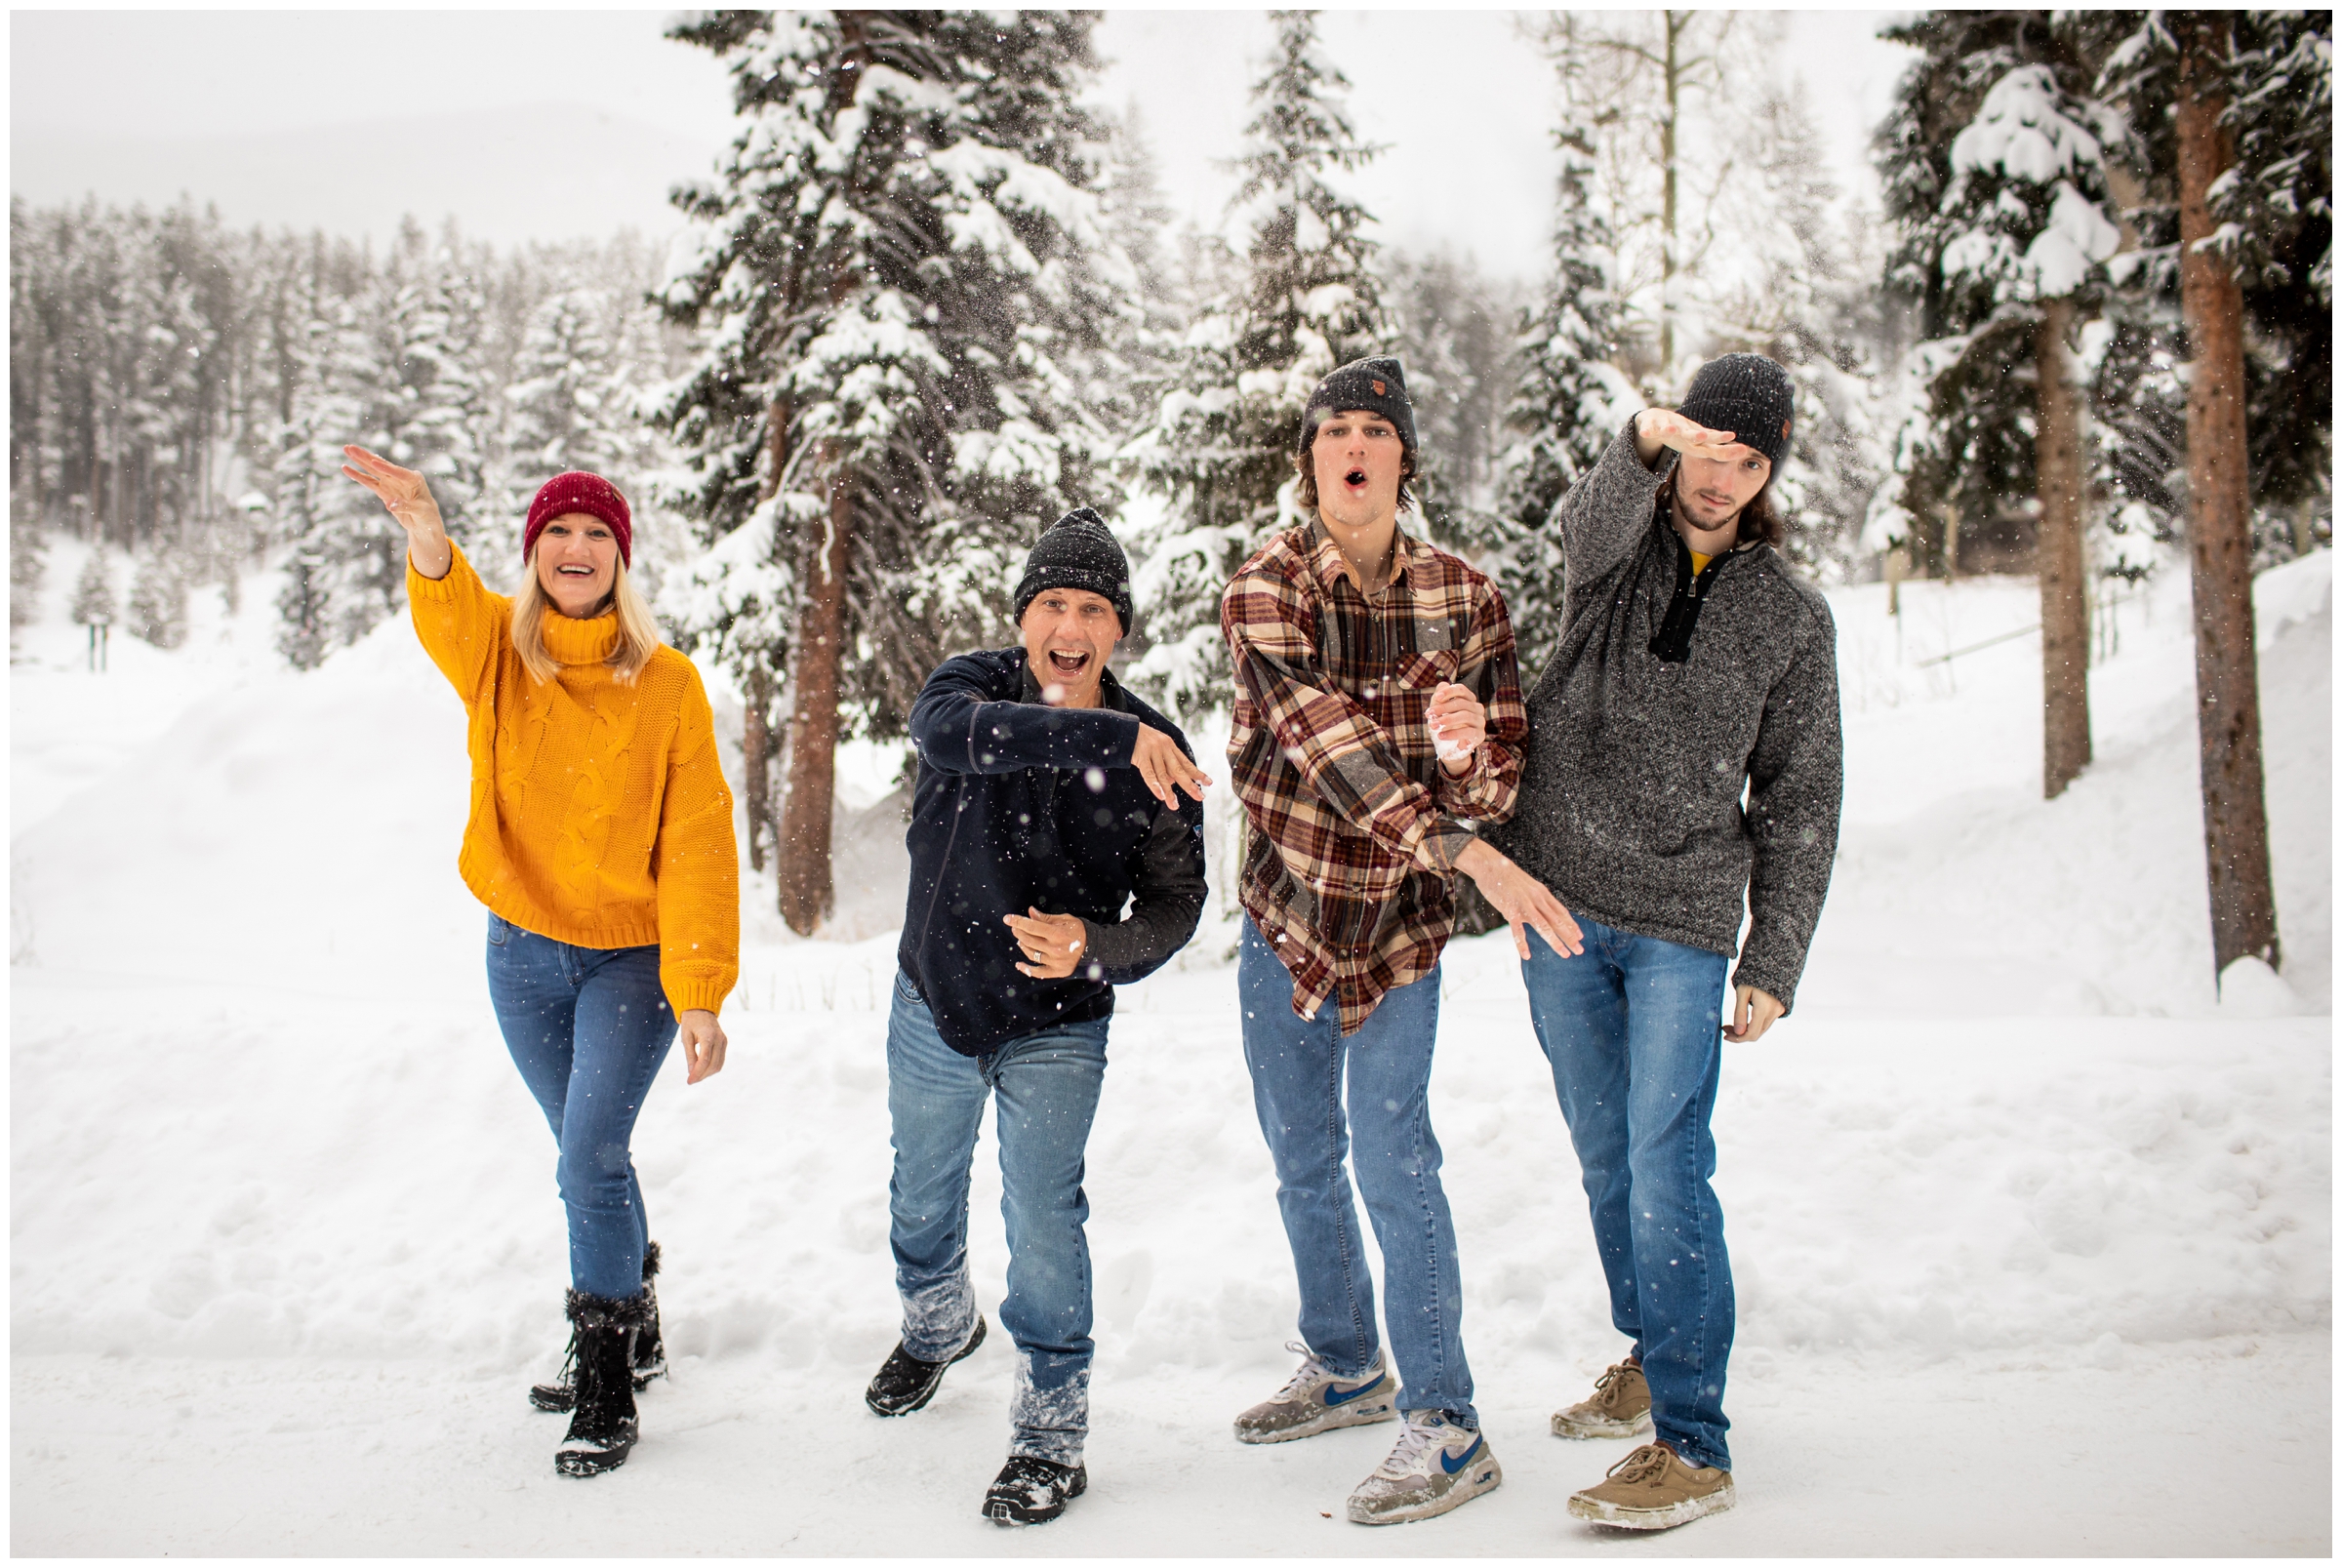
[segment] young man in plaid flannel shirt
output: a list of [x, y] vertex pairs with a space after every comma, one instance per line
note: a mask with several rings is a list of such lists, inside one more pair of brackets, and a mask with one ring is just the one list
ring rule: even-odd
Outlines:
[[[1471, 824], [1502, 822], [1514, 807], [1526, 723], [1509, 621], [1500, 594], [1482, 574], [1396, 526], [1415, 468], [1415, 423], [1397, 360], [1372, 357], [1339, 368], [1312, 393], [1299, 432], [1300, 496], [1316, 520], [1278, 536], [1240, 569], [1224, 593], [1222, 620], [1238, 686], [1230, 756], [1249, 823], [1238, 970], [1245, 1052], [1300, 1282], [1303, 1366], [1277, 1395], [1237, 1418], [1235, 1435], [1247, 1443], [1291, 1440], [1337, 1427], [1406, 1418], [1393, 1453], [1349, 1498], [1351, 1520], [1386, 1524], [1437, 1515], [1500, 1484], [1502, 1473], [1479, 1430], [1460, 1331], [1461, 1281], [1428, 1105], [1443, 946], [1454, 926], [1453, 874], [1470, 874], [1510, 924], [1522, 956], [1531, 925], [1558, 949], [1575, 950], [1578, 929], [1553, 894], [1478, 837]], [[1382, 1254], [1396, 1388], [1380, 1350], [1374, 1296], [1343, 1160], [1348, 1147]]]

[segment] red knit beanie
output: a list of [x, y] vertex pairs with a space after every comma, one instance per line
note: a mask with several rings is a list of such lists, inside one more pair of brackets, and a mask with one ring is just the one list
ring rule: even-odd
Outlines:
[[600, 476], [586, 471], [566, 471], [543, 484], [529, 506], [523, 540], [524, 561], [546, 524], [554, 518], [574, 513], [588, 514], [607, 524], [613, 532], [623, 563], [630, 570], [631, 522], [628, 504], [614, 485]]

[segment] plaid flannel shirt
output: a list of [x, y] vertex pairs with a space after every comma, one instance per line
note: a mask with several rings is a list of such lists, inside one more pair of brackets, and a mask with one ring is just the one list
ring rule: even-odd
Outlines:
[[[1250, 819], [1239, 898], [1294, 976], [1294, 1009], [1308, 1019], [1334, 996], [1344, 1035], [1354, 1033], [1387, 991], [1432, 972], [1454, 926], [1454, 862], [1474, 836], [1467, 822], [1502, 823], [1515, 807], [1526, 724], [1510, 619], [1495, 584], [1456, 556], [1399, 532], [1393, 579], [1371, 599], [1361, 592], [1321, 521], [1278, 535], [1237, 572], [1223, 594], [1222, 624], [1234, 667], [1237, 692], [1230, 748], [1233, 784]], [[1468, 686], [1487, 707], [1486, 739], [1466, 775], [1451, 779], [1437, 761], [1427, 715], [1433, 691], [1444, 680]]]

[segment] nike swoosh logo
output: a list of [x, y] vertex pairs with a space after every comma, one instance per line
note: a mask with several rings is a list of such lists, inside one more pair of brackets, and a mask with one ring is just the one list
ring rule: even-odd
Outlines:
[[1451, 1460], [1443, 1450], [1441, 1454], [1441, 1465], [1446, 1473], [1452, 1475], [1458, 1472], [1472, 1462], [1481, 1449], [1484, 1443], [1484, 1436], [1475, 1435], [1474, 1443], [1463, 1454]]
[[1382, 1386], [1388, 1379], [1388, 1373], [1379, 1375], [1373, 1380], [1346, 1392], [1340, 1391], [1329, 1385], [1325, 1394], [1326, 1404], [1331, 1407], [1346, 1403], [1369, 1392]]

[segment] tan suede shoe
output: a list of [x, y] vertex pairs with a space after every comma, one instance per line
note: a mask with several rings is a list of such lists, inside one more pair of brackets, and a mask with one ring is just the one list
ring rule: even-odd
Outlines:
[[1552, 1433], [1565, 1438], [1623, 1438], [1646, 1435], [1652, 1430], [1651, 1401], [1647, 1383], [1639, 1366], [1630, 1360], [1611, 1366], [1597, 1381], [1594, 1394], [1587, 1400], [1553, 1415]]
[[1566, 1506], [1571, 1516], [1620, 1528], [1641, 1530], [1667, 1529], [1734, 1506], [1734, 1481], [1725, 1469], [1688, 1467], [1665, 1442], [1638, 1446], [1609, 1471], [1606, 1481], [1572, 1495]]

